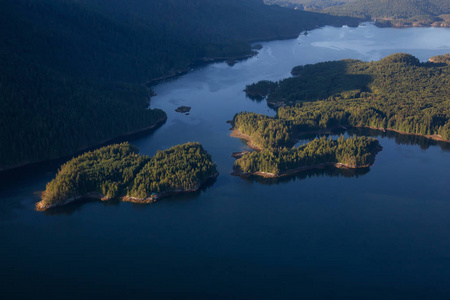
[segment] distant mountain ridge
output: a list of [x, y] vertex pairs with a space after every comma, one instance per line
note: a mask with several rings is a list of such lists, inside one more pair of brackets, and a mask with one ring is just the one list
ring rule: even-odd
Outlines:
[[414, 26], [435, 26], [439, 27], [443, 26], [450, 27], [450, 1], [446, 0], [339, 0], [320, 0], [316, 1], [310, 0], [264, 0], [269, 4], [276, 4], [287, 7], [319, 12], [332, 15], [349, 16], [369, 20], [376, 20], [378, 26], [393, 26], [397, 27]]

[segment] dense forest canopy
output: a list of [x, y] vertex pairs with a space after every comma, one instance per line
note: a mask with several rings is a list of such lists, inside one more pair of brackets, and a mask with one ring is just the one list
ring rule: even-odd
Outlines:
[[314, 11], [333, 15], [350, 16], [365, 19], [377, 20], [379, 25], [384, 26], [427, 26], [431, 25], [436, 26], [450, 26], [450, 1], [446, 0], [316, 0], [264, 0], [269, 4], [275, 4], [292, 8]]
[[[238, 129], [255, 136], [255, 141], [262, 146], [283, 144], [292, 139], [296, 132], [312, 131], [351, 126], [362, 126], [397, 130], [405, 133], [429, 135], [450, 141], [450, 66], [446, 63], [447, 55], [430, 58], [430, 62], [422, 63], [412, 55], [399, 53], [375, 62], [364, 62], [356, 60], [346, 60], [294, 67], [292, 71], [293, 77], [278, 81], [267, 97], [268, 104], [280, 106], [276, 117], [272, 118], [260, 115], [245, 113], [238, 114], [234, 119]], [[262, 128], [261, 124], [275, 128], [272, 132], [267, 132]], [[252, 89], [258, 88], [258, 84], [253, 84]]]
[[48, 183], [42, 197], [42, 201], [37, 204], [37, 208], [41, 210], [66, 204], [72, 201], [90, 194], [97, 194], [108, 199], [126, 195], [141, 198], [146, 198], [158, 194], [196, 190], [211, 177], [217, 176], [216, 166], [212, 161], [210, 156], [199, 143], [188, 143], [176, 146], [164, 151], [160, 151], [152, 158], [138, 154], [138, 149], [128, 143], [122, 143], [107, 146], [84, 154], [70, 160], [63, 165], [54, 179]]
[[429, 61], [435, 63], [441, 63], [450, 64], [450, 54], [445, 54], [443, 55], [439, 55], [432, 57], [431, 57]]
[[133, 184], [128, 191], [126, 195], [137, 198], [145, 198], [154, 193], [161, 193], [175, 191], [193, 191], [197, 189], [210, 178], [217, 175], [216, 165], [212, 162], [211, 157], [203, 148], [199, 143], [188, 143], [187, 144], [176, 146], [164, 151], [158, 151], [154, 157], [144, 166], [134, 179]]
[[350, 168], [367, 167], [373, 164], [375, 159], [376, 153], [381, 149], [378, 140], [367, 137], [351, 137], [346, 140], [342, 135], [337, 141], [323, 137], [312, 141], [304, 145], [294, 148], [289, 149], [284, 147], [263, 149], [262, 151], [249, 153], [235, 161], [235, 165], [241, 172], [250, 173], [262, 172], [276, 175], [280, 175], [288, 171], [312, 168], [325, 164], [330, 165], [341, 164]]
[[69, 155], [108, 139], [153, 126], [165, 118], [164, 112], [146, 109], [151, 91], [141, 86], [148, 81], [187, 70], [191, 64], [216, 58], [243, 57], [252, 53], [249, 41], [261, 39], [274, 39], [294, 36], [304, 30], [326, 25], [356, 23], [350, 19], [305, 12], [298, 12], [274, 6], [268, 6], [257, 0], [129, 0], [0, 0], [0, 123], [0, 170], [14, 167], [33, 162]]

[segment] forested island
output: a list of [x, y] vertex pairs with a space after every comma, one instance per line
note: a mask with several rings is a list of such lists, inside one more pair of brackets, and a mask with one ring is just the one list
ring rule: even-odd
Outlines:
[[[348, 60], [325, 62], [312, 65], [298, 66], [292, 69], [293, 77], [270, 84], [272, 88], [267, 96], [268, 105], [279, 107], [275, 118], [249, 113], [238, 114], [234, 119], [235, 126], [243, 133], [251, 135], [256, 144], [263, 147], [281, 145], [294, 140], [300, 133], [319, 131], [325, 131], [338, 128], [357, 127], [367, 127], [384, 130], [391, 130], [407, 134], [416, 134], [439, 140], [450, 141], [450, 67], [446, 56], [431, 57], [430, 62], [422, 63], [412, 55], [399, 53], [375, 62], [364, 62], [356, 60]], [[267, 81], [247, 86], [247, 89], [258, 90], [261, 85], [261, 93], [266, 91]]]
[[278, 177], [290, 175], [307, 170], [321, 168], [328, 166], [332, 166], [340, 168], [366, 168], [370, 166], [374, 163], [376, 154], [381, 150], [378, 140], [368, 137], [351, 137], [346, 139], [341, 135], [337, 141], [324, 137], [316, 139], [304, 145], [294, 148], [279, 147], [273, 148], [269, 147], [259, 151], [248, 153], [237, 159], [235, 163], [235, 174], [242, 176], [255, 175], [266, 177]]
[[123, 201], [128, 201], [138, 203], [146, 203], [153, 202], [160, 198], [180, 193], [197, 191], [203, 185], [212, 179], [218, 176], [216, 166], [212, 161], [210, 156], [199, 143], [189, 143], [175, 146], [167, 150], [159, 151], [152, 157], [141, 155], [136, 147], [126, 142], [125, 143], [109, 145], [93, 151], [87, 152], [73, 159], [62, 165], [55, 178], [47, 184], [46, 188], [42, 195], [42, 200], [36, 204], [36, 209], [42, 211], [55, 207], [65, 205], [82, 198], [99, 198], [103, 200], [107, 200], [120, 197]]
[[234, 175], [244, 176], [255, 175], [265, 177], [280, 177], [294, 174], [302, 171], [330, 166], [341, 168], [367, 168], [374, 163], [376, 154], [382, 149], [378, 140], [364, 136], [360, 137], [354, 136], [346, 139], [342, 136], [336, 141], [328, 139], [324, 136], [299, 147], [292, 147], [301, 133], [296, 131], [295, 127], [289, 122], [283, 120], [254, 113], [237, 113], [232, 120], [233, 131], [232, 136], [247, 140], [248, 145], [255, 150], [254, 152], [246, 151], [239, 153], [234, 153], [233, 157], [237, 158], [234, 168]]
[[233, 60], [254, 55], [250, 42], [260, 40], [294, 38], [302, 31], [326, 25], [356, 25], [358, 20], [308, 12], [298, 12], [280, 7], [264, 5], [261, 0], [173, 0], [167, 1], [153, 0], [141, 1], [105, 0], [0, 0], [0, 105], [0, 171], [44, 160], [68, 156], [116, 137], [155, 127], [166, 119], [165, 112], [149, 109], [149, 97], [153, 94], [148, 84], [172, 76], [182, 74], [197, 64], [219, 60]]
[[426, 26], [443, 27], [450, 27], [450, 2], [447, 0], [265, 0], [265, 3], [274, 4], [299, 10], [311, 11], [340, 16], [349, 16], [368, 21], [375, 21], [375, 24], [380, 27], [422, 27]]

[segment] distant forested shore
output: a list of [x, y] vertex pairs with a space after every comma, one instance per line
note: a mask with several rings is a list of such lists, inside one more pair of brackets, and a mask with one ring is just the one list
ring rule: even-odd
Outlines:
[[274, 4], [298, 10], [313, 11], [331, 15], [355, 17], [363, 21], [374, 21], [376, 26], [383, 27], [395, 27], [399, 28], [410, 27], [426, 27], [430, 26], [439, 27], [450, 27], [450, 2], [447, 0], [263, 0], [268, 4]]

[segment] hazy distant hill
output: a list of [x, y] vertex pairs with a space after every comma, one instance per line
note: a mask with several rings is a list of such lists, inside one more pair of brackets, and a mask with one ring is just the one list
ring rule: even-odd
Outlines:
[[316, 11], [320, 11], [328, 7], [339, 6], [343, 5], [348, 2], [355, 1], [357, 0], [264, 0], [265, 3], [271, 5], [273, 4], [285, 7], [301, 10]]
[[272, 4], [276, 4], [293, 8], [315, 11], [335, 15], [358, 17], [365, 19], [371, 19], [379, 21], [379, 25], [400, 27], [405, 26], [450, 26], [450, 1], [446, 0], [320, 0], [316, 1], [312, 0], [265, 0], [266, 3]]
[[83, 148], [95, 145], [104, 140], [148, 127], [164, 117], [164, 112], [145, 109], [149, 93], [142, 84], [152, 79], [186, 70], [192, 63], [219, 57], [238, 57], [251, 53], [249, 40], [273, 39], [296, 35], [302, 31], [327, 24], [340, 25], [355, 22], [355, 20], [305, 12], [297, 12], [274, 6], [268, 6], [257, 0], [34, 0], [0, 0], [0, 126], [0, 170], [31, 162], [69, 155]]

